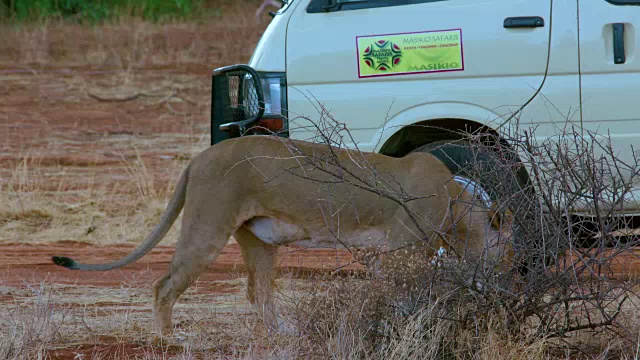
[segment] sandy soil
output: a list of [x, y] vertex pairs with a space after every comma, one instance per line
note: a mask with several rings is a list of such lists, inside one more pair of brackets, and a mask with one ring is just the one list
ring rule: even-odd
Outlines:
[[[0, 244], [0, 312], [11, 312], [15, 306], [29, 307], [47, 292], [47, 307], [58, 309], [51, 315], [67, 317], [57, 328], [71, 331], [47, 348], [46, 354], [53, 359], [66, 359], [89, 358], [108, 355], [107, 358], [131, 358], [159, 353], [178, 354], [185, 351], [183, 347], [159, 347], [152, 345], [150, 284], [165, 272], [173, 254], [173, 246], [159, 246], [138, 262], [118, 270], [107, 272], [84, 272], [72, 271], [53, 265], [50, 260], [52, 255], [68, 254], [83, 262], [104, 262], [121, 257], [133, 249], [132, 245], [97, 246], [71, 241], [63, 241], [50, 244]], [[182, 297], [176, 306], [174, 317], [178, 325], [178, 332], [204, 334], [213, 337], [225, 332], [231, 333], [238, 332], [232, 327], [238, 324], [237, 317], [242, 317], [245, 321], [256, 322], [253, 310], [244, 298], [246, 289], [244, 268], [237, 244], [229, 244], [215, 262]], [[303, 249], [287, 247], [281, 249], [282, 284], [307, 280], [315, 274], [331, 271], [352, 261], [349, 252], [329, 249]], [[204, 348], [194, 352], [201, 355], [212, 350], [210, 338]], [[227, 337], [223, 336], [213, 342], [216, 353], [227, 350], [215, 349]], [[86, 329], [78, 328], [78, 323], [87, 323]], [[211, 326], [207, 329], [193, 329], [199, 326]], [[212, 311], [217, 316], [210, 318]]]
[[[21, 160], [28, 159], [31, 168], [64, 169], [64, 174], [47, 176], [52, 189], [57, 189], [59, 180], [64, 177], [63, 189], [86, 186], [80, 179], [90, 173], [96, 184], [112, 184], [123, 167], [123, 160], [134, 158], [139, 154], [159, 180], [167, 180], [166, 164], [182, 154], [188, 157], [189, 153], [203, 148], [208, 141], [209, 74], [184, 74], [168, 71], [140, 71], [135, 74], [92, 75], [75, 69], [72, 76], [57, 73], [0, 75], [0, 161], [2, 165], [0, 184], [7, 184], [11, 178], [11, 171]], [[75, 176], [80, 178], [77, 184], [67, 181]], [[46, 184], [39, 184], [41, 189], [46, 189]]]

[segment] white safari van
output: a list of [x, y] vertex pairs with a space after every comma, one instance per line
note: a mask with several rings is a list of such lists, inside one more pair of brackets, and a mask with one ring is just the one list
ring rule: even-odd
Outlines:
[[[640, 149], [640, 0], [288, 0], [274, 16], [248, 64], [227, 66], [214, 71], [212, 102], [212, 144], [242, 134], [257, 124], [291, 138], [306, 140], [313, 138], [315, 129], [304, 124], [304, 117], [312, 120], [319, 117], [318, 104], [322, 104], [335, 119], [346, 124], [360, 149], [397, 156], [460, 138], [457, 132], [485, 128], [493, 129], [498, 134], [517, 117], [521, 126], [535, 126], [537, 137], [552, 136], [569, 123], [582, 129], [610, 135], [615, 153], [623, 160], [632, 161]], [[624, 204], [627, 213], [640, 213], [640, 184], [636, 183], [635, 189]], [[519, 175], [526, 182], [527, 172]]]

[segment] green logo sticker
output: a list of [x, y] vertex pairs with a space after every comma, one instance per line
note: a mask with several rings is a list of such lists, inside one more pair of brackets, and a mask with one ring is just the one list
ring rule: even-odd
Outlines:
[[429, 31], [414, 33], [408, 33], [381, 35], [361, 36], [356, 37], [358, 56], [358, 69], [360, 78], [369, 77], [449, 71], [464, 71], [461, 28], [453, 30]]

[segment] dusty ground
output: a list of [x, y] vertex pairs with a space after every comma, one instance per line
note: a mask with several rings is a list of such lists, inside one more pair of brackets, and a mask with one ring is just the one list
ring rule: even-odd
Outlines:
[[[133, 21], [90, 28], [65, 24], [43, 24], [30, 28], [3, 27], [0, 48], [0, 334], [0, 357], [74, 359], [166, 358], [175, 355], [209, 358], [242, 357], [256, 353], [253, 310], [245, 300], [245, 279], [237, 245], [232, 244], [190, 290], [181, 298], [174, 317], [184, 336], [183, 347], [154, 347], [150, 301], [150, 285], [168, 267], [178, 226], [174, 227], [160, 247], [134, 265], [107, 273], [81, 273], [53, 267], [50, 256], [63, 253], [88, 262], [101, 262], [122, 256], [140, 242], [159, 218], [176, 180], [189, 158], [209, 145], [210, 72], [214, 67], [247, 61], [266, 23], [255, 24], [252, 8], [241, 8], [232, 2], [222, 2], [225, 15], [209, 23], [152, 25]], [[293, 285], [321, 269], [332, 270], [350, 261], [348, 253], [324, 250], [285, 249], [282, 285], [287, 293]]]
[[[164, 358], [170, 355], [243, 357], [254, 334], [255, 313], [245, 300], [245, 277], [237, 245], [231, 244], [214, 264], [180, 300], [174, 317], [186, 337], [187, 347], [154, 347], [150, 301], [150, 284], [166, 270], [173, 252], [173, 246], [159, 246], [141, 261], [124, 269], [105, 273], [73, 272], [51, 265], [51, 255], [67, 254], [87, 262], [102, 262], [123, 256], [145, 236], [158, 219], [177, 177], [192, 154], [203, 150], [209, 144], [209, 75], [208, 71], [155, 70], [143, 69], [105, 74], [83, 69], [68, 70], [62, 66], [35, 73], [0, 73], [0, 287], [0, 330], [12, 335], [16, 343], [26, 344], [31, 352], [25, 358], [43, 356], [54, 359], [125, 358]], [[347, 253], [331, 251], [288, 250], [283, 263], [286, 289], [294, 281], [310, 275], [313, 269], [335, 269], [351, 260]], [[176, 240], [177, 225], [163, 242], [169, 245]]]
[[[239, 349], [229, 349], [239, 343], [232, 335], [248, 338], [256, 333], [250, 324], [256, 324], [256, 319], [252, 308], [245, 299], [245, 273], [237, 244], [230, 244], [217, 260], [181, 298], [175, 310], [175, 321], [179, 326], [178, 331], [193, 348], [152, 346], [153, 339], [149, 284], [165, 272], [174, 250], [169, 246], [161, 246], [155, 249], [141, 261], [116, 271], [106, 272], [78, 272], [66, 270], [51, 264], [50, 257], [56, 254], [72, 254], [75, 258], [90, 262], [102, 262], [116, 259], [132, 250], [133, 245], [97, 246], [70, 241], [48, 244], [8, 244], [0, 246], [0, 324], [16, 326], [23, 331], [29, 327], [19, 323], [26, 320], [17, 314], [22, 309], [31, 309], [34, 319], [25, 319], [37, 323], [49, 338], [36, 339], [45, 343], [42, 353], [54, 359], [68, 359], [102, 356], [107, 358], [148, 357], [165, 352], [172, 354], [206, 354], [215, 352], [218, 356], [244, 352], [241, 345]], [[284, 277], [279, 282], [284, 294], [291, 292], [296, 281], [308, 280], [315, 273], [326, 272], [351, 261], [347, 253], [330, 250], [305, 250], [283, 247], [281, 269]]]

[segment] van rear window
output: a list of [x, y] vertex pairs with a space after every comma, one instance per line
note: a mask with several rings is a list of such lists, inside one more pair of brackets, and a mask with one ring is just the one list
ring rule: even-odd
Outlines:
[[447, 0], [312, 0], [307, 9], [307, 13], [313, 13], [330, 12], [361, 9], [408, 5], [443, 1]]

